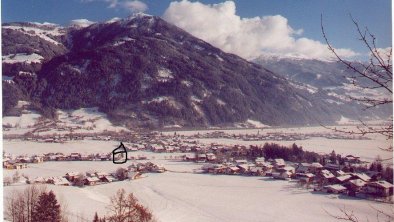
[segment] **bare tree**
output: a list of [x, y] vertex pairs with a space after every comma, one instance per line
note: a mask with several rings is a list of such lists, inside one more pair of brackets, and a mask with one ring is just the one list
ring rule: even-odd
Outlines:
[[132, 193], [126, 194], [125, 189], [121, 189], [117, 191], [116, 196], [111, 197], [111, 203], [109, 207], [110, 214], [107, 218], [107, 221], [112, 222], [148, 222], [152, 221], [152, 215], [147, 208], [138, 203], [138, 201]]
[[[365, 221], [367, 222], [371, 220], [368, 220], [373, 218], [363, 218], [357, 217], [354, 211], [346, 209], [347, 208], [343, 207], [339, 209], [341, 214], [337, 215], [332, 213], [324, 209], [325, 212], [332, 217], [338, 220], [354, 222], [358, 222]], [[377, 220], [374, 221], [380, 221], [389, 222], [394, 220], [394, 209], [390, 207], [391, 211], [392, 212], [386, 212], [373, 206], [369, 206], [375, 210], [376, 214], [374, 215], [369, 215]]]
[[[366, 109], [388, 105], [388, 106], [392, 106], [393, 99], [392, 92], [392, 52], [391, 48], [386, 52], [379, 49], [376, 45], [376, 37], [371, 33], [367, 27], [361, 28], [357, 21], [350, 15], [352, 21], [355, 26], [359, 39], [368, 50], [370, 57], [368, 61], [364, 62], [355, 61], [351, 62], [346, 60], [338, 54], [337, 50], [330, 43], [324, 29], [323, 21], [323, 17], [321, 14], [321, 28], [323, 36], [327, 44], [328, 48], [333, 54], [339, 62], [346, 66], [350, 70], [352, 71], [352, 75], [345, 76], [351, 80], [353, 85], [364, 90], [377, 90], [386, 96], [380, 97], [368, 96], [356, 97], [352, 96], [349, 98], [364, 105]], [[348, 131], [334, 128], [335, 131], [358, 135], [379, 134], [384, 136], [389, 140], [393, 140], [393, 119], [392, 118], [382, 125], [376, 126], [366, 123], [360, 119], [360, 125], [354, 130]], [[385, 149], [389, 151], [393, 150], [392, 144], [390, 147]]]
[[[339, 62], [352, 71], [352, 75], [346, 77], [350, 78], [353, 85], [365, 90], [378, 90], [384, 94], [384, 97], [374, 97], [370, 96], [356, 97], [349, 97], [354, 101], [361, 103], [365, 106], [364, 110], [387, 105], [391, 107], [393, 102], [392, 87], [392, 48], [386, 52], [379, 49], [376, 45], [376, 37], [371, 33], [367, 27], [362, 29], [356, 20], [350, 15], [352, 21], [355, 26], [359, 39], [364, 45], [368, 49], [370, 58], [367, 62], [353, 61], [355, 62], [348, 61], [341, 57], [329, 41], [324, 28], [323, 21], [323, 17], [321, 14], [321, 28], [323, 36], [327, 44], [328, 48], [333, 54]], [[383, 135], [388, 140], [393, 140], [393, 116], [386, 123], [378, 126], [371, 125], [360, 120], [360, 126], [357, 126], [356, 130], [352, 130], [348, 131], [335, 128], [332, 130], [339, 132], [364, 136], [374, 134]], [[340, 212], [339, 216], [326, 211], [327, 214], [338, 220], [350, 221], [353, 222], [359, 222], [360, 220], [354, 213], [354, 211], [343, 208], [339, 208]], [[371, 206], [376, 211], [376, 221], [393, 221], [394, 217], [394, 211], [386, 212]], [[391, 145], [387, 148], [382, 148], [385, 150], [391, 152], [393, 151], [393, 146]]]
[[13, 191], [6, 201], [5, 206], [6, 211], [5, 212], [7, 217], [13, 221], [28, 222], [32, 221], [32, 215], [34, 207], [38, 200], [38, 197], [46, 190], [45, 186], [30, 185], [22, 191]]

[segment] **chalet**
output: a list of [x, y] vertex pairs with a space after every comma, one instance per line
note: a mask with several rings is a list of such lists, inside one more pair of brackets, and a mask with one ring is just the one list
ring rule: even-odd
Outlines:
[[166, 147], [165, 150], [167, 153], [171, 153], [176, 151], [174, 147], [170, 146], [168, 147]]
[[309, 168], [309, 172], [312, 173], [316, 173], [320, 171], [324, 168], [320, 163], [316, 162], [315, 162], [311, 164], [310, 164]]
[[198, 158], [196, 158], [196, 154], [185, 154], [184, 156], [184, 160], [187, 161], [194, 161]]
[[58, 153], [50, 156], [50, 160], [55, 161], [64, 161], [66, 160], [66, 156], [63, 155], [65, 154]]
[[129, 152], [133, 152], [138, 151], [138, 148], [133, 146], [134, 147], [131, 147], [127, 149]]
[[216, 164], [208, 163], [206, 164], [202, 164], [204, 165], [200, 168], [205, 172], [208, 173], [212, 173], [214, 171], [215, 165]]
[[128, 172], [127, 177], [128, 178], [131, 180], [133, 180], [141, 178], [142, 174], [139, 172]]
[[227, 167], [221, 164], [216, 164], [214, 168], [213, 167], [213, 172], [211, 173], [216, 174], [222, 174], [226, 173], [226, 171]]
[[355, 195], [356, 192], [358, 192], [362, 191], [362, 189], [366, 184], [366, 182], [360, 179], [352, 179], [354, 180], [349, 180], [347, 184], [345, 185], [349, 190], [349, 194], [351, 195]]
[[335, 179], [337, 183], [344, 184], [348, 182], [348, 181], [352, 179], [352, 175], [345, 175], [341, 176], [335, 178], [337, 179]]
[[109, 173], [103, 172], [95, 172], [95, 176], [100, 179], [104, 177], [109, 175]]
[[272, 173], [273, 166], [269, 163], [265, 162], [267, 163], [264, 163], [260, 165], [267, 176], [268, 175]]
[[336, 177], [328, 170], [324, 170], [320, 171], [320, 172], [317, 177], [318, 177], [318, 182], [321, 184], [325, 184], [330, 183], [335, 181]]
[[217, 160], [215, 159], [217, 159], [215, 154], [211, 153], [207, 153], [206, 155], [207, 161], [213, 162]]
[[248, 162], [249, 161], [243, 159], [241, 160], [235, 160], [235, 163], [238, 167], [238, 165], [247, 164]]
[[165, 150], [165, 148], [161, 145], [156, 145], [158, 144], [152, 146], [152, 151], [155, 152], [164, 152]]
[[51, 177], [47, 179], [46, 182], [52, 184], [56, 185], [69, 186], [70, 184], [70, 183], [66, 178], [62, 177]]
[[137, 158], [139, 160], [146, 160], [149, 158], [147, 156], [143, 155], [138, 155]]
[[133, 172], [137, 171], [137, 167], [134, 163], [130, 165], [127, 167], [127, 170]]
[[[102, 161], [106, 161], [111, 159], [111, 157], [109, 155], [105, 154], [100, 154], [99, 159]], [[119, 156], [118, 154], [117, 156]]]
[[68, 160], [77, 161], [81, 160], [81, 154], [79, 153], [71, 153], [67, 158]]
[[382, 174], [381, 172], [373, 171], [367, 171], [366, 173], [371, 179], [372, 180], [377, 181], [381, 179], [382, 178]]
[[250, 168], [249, 166], [249, 175], [254, 176], [264, 176], [265, 174], [265, 173], [262, 167], [255, 166], [251, 166]]
[[30, 157], [24, 156], [18, 156], [16, 159], [17, 162], [22, 163], [31, 163], [32, 161]]
[[303, 182], [308, 183], [312, 182], [314, 177], [315, 177], [315, 175], [311, 173], [296, 173], [296, 178], [300, 180], [299, 181]]
[[263, 157], [259, 157], [255, 159], [255, 162], [256, 166], [263, 166], [261, 165], [265, 163], [265, 158]]
[[36, 163], [40, 163], [44, 162], [44, 157], [42, 156], [34, 156], [33, 159], [33, 161], [31, 162]]
[[274, 166], [276, 169], [285, 167], [286, 165], [284, 160], [282, 159], [274, 159], [273, 162]]
[[335, 171], [332, 173], [336, 176], [342, 176], [348, 174], [341, 170], [337, 170], [339, 171]]
[[100, 179], [96, 177], [87, 177], [83, 180], [84, 184], [84, 185], [88, 185], [91, 186], [95, 185], [100, 182]]
[[272, 173], [272, 177], [275, 179], [289, 179], [295, 172], [295, 168], [293, 167], [287, 166], [289, 167], [285, 167], [276, 169], [276, 170], [277, 171]]
[[207, 158], [206, 159], [206, 154], [198, 154], [197, 157], [197, 162], [206, 162]]
[[374, 182], [371, 182], [366, 184], [364, 191], [368, 194], [384, 197], [385, 197], [389, 196], [393, 194], [393, 184], [390, 183], [386, 181], [378, 181]]
[[328, 193], [336, 193], [334, 194], [345, 193], [347, 190], [347, 188], [341, 185], [337, 184], [332, 184], [334, 185], [328, 185], [323, 187], [323, 191], [326, 191]]
[[12, 165], [14, 170], [15, 168], [17, 170], [27, 168], [27, 164], [25, 163], [15, 163]]
[[90, 170], [86, 172], [86, 176], [89, 177], [97, 176], [96, 175], [96, 171], [92, 170]]
[[369, 182], [371, 179], [372, 178], [367, 175], [363, 173], [353, 173], [351, 174], [354, 179], [360, 179], [365, 182]]
[[355, 156], [351, 155], [346, 155], [348, 156], [344, 157], [344, 161], [348, 163], [354, 164], [362, 162], [360, 160], [360, 157]]
[[12, 160], [10, 158], [6, 157], [4, 158], [3, 159], [3, 168], [9, 168], [7, 167], [12, 165]]
[[38, 183], [42, 184], [46, 183], [47, 180], [45, 178], [41, 177], [35, 177], [37, 178], [33, 179], [32, 183]]
[[238, 164], [237, 167], [239, 168], [239, 172], [242, 174], [247, 174], [249, 171], [249, 165], [247, 164]]
[[143, 163], [137, 163], [136, 167], [137, 171], [144, 172], [148, 171], [146, 165]]
[[160, 173], [164, 173], [166, 170], [163, 166], [155, 165], [151, 167], [150, 172]]
[[299, 173], [304, 173], [304, 174], [308, 172], [309, 172], [309, 168], [311, 164], [307, 163], [302, 163], [298, 164], [298, 165], [296, 169], [296, 172]]
[[116, 178], [110, 175], [106, 175], [100, 178], [100, 180], [101, 182], [108, 183], [112, 182], [117, 181]]
[[66, 173], [65, 177], [68, 181], [73, 182], [75, 178], [79, 176], [81, 174], [78, 172], [68, 172], [70, 173]]
[[55, 139], [54, 138], [48, 138], [43, 141], [47, 143], [51, 143], [55, 142]]
[[328, 163], [323, 167], [326, 169], [332, 171], [339, 171], [340, 169], [340, 165], [336, 164]]
[[93, 160], [93, 157], [89, 155], [83, 154], [81, 154], [81, 161], [86, 161]]
[[238, 167], [232, 166], [230, 166], [226, 168], [226, 174], [233, 175], [238, 174], [240, 170]]

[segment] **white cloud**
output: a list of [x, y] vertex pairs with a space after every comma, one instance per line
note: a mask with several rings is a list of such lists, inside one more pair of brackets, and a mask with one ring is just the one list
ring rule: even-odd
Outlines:
[[108, 3], [108, 8], [123, 9], [127, 10], [133, 13], [141, 12], [145, 12], [148, 8], [147, 4], [144, 3], [144, 2], [137, 0], [80, 0], [83, 2], [88, 2], [100, 1]]
[[[289, 26], [287, 18], [280, 15], [246, 18], [242, 18], [236, 14], [236, 5], [232, 0], [217, 4], [203, 4], [199, 2], [191, 2], [187, 0], [178, 2], [172, 2], [164, 13], [163, 18], [168, 21], [196, 36], [227, 52], [236, 54], [247, 59], [253, 59], [263, 54], [267, 54], [283, 56], [294, 56], [308, 58], [328, 59], [332, 58], [332, 53], [328, 50], [326, 45], [314, 40], [302, 37], [303, 29], [295, 30]], [[337, 49], [337, 53], [344, 57], [350, 58], [359, 54], [349, 49]]]
[[[383, 62], [387, 64], [392, 62], [392, 48], [390, 47], [386, 47], [388, 48], [376, 48], [376, 52], [374, 52], [375, 56], [379, 57], [379, 59], [385, 61]], [[377, 61], [375, 57], [373, 56], [371, 52], [369, 54], [369, 58], [371, 58]]]
[[91, 21], [90, 21], [86, 19], [74, 19], [76, 20], [72, 20], [70, 23], [71, 26], [81, 27], [85, 27], [90, 26], [90, 25], [96, 23]]
[[134, 1], [124, 1], [120, 3], [123, 8], [127, 9], [132, 12], [143, 12], [147, 10], [148, 8], [148, 6], [144, 3], [140, 1], [136, 0]]

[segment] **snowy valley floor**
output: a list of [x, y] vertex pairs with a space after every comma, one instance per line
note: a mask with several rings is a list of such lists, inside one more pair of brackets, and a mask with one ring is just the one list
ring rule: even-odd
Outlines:
[[[196, 222], [243, 221], [247, 222], [262, 221], [338, 221], [327, 214], [341, 215], [339, 209], [344, 207], [349, 210], [353, 210], [355, 215], [362, 221], [376, 221], [376, 211], [373, 207], [389, 211], [393, 206], [389, 204], [385, 204], [342, 196], [319, 193], [314, 193], [303, 188], [298, 188], [296, 182], [275, 180], [265, 177], [254, 177], [167, 172], [160, 174], [144, 174], [145, 178], [129, 181], [125, 181], [81, 188], [61, 186], [47, 185], [48, 189], [54, 190], [59, 198], [68, 205], [68, 210], [71, 221], [77, 221], [75, 214], [91, 220], [96, 210], [101, 217], [107, 213], [106, 207], [117, 190], [123, 188], [129, 192], [133, 192], [143, 204], [150, 208], [157, 220], [161, 222]], [[40, 154], [50, 152], [61, 152], [65, 153], [78, 152], [85, 153], [110, 152], [118, 145], [118, 141], [74, 141], [61, 144], [52, 144], [21, 141], [3, 141], [3, 147], [6, 152], [13, 154]], [[303, 145], [306, 150], [328, 153], [335, 149], [337, 153], [358, 155], [370, 160], [380, 154], [382, 158], [390, 157], [390, 153], [382, 151], [378, 147], [389, 143], [381, 139], [357, 141], [347, 141], [318, 139], [296, 141], [297, 144]], [[121, 165], [116, 165], [109, 161], [77, 161], [73, 162], [48, 162], [37, 164], [29, 164], [28, 168], [18, 171], [32, 178], [38, 177], [61, 176], [68, 172], [74, 171], [85, 172], [91, 170], [110, 172], [114, 171]], [[200, 164], [167, 160], [169, 156], [182, 155], [171, 153], [161, 154], [137, 151], [129, 154], [136, 156], [140, 154], [146, 155], [151, 162], [162, 165], [167, 169], [173, 171], [185, 171], [190, 172], [194, 169], [201, 168]], [[14, 185], [4, 187], [4, 197], [11, 195], [12, 191], [24, 189], [27, 185]], [[221, 141], [215, 140], [215, 142], [233, 144], [237, 143], [250, 144], [263, 144], [264, 142], [249, 142], [226, 140]], [[4, 176], [11, 176], [16, 170], [4, 170]], [[133, 161], [128, 161], [123, 167], [130, 165]], [[210, 143], [209, 139], [200, 141]], [[291, 142], [282, 142], [286, 144]]]

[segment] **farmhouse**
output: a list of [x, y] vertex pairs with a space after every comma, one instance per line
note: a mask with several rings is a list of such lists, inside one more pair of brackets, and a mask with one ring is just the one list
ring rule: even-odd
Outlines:
[[343, 184], [347, 182], [352, 179], [352, 175], [345, 175], [337, 177], [336, 178], [337, 183]]
[[296, 176], [299, 180], [299, 181], [303, 182], [308, 183], [312, 182], [314, 177], [315, 177], [315, 175], [311, 173], [297, 173]]
[[369, 194], [385, 197], [389, 196], [393, 194], [393, 184], [390, 183], [386, 181], [377, 181], [375, 182], [371, 182], [367, 184], [364, 191]]
[[52, 184], [56, 185], [69, 186], [70, 184], [70, 183], [66, 178], [62, 177], [51, 177], [47, 179], [46, 182]]
[[347, 190], [347, 188], [341, 185], [337, 184], [332, 184], [334, 185], [328, 185], [323, 187], [323, 191], [326, 191], [328, 193], [333, 193], [337, 194], [346, 192]]
[[353, 180], [349, 180], [347, 184], [346, 185], [346, 186], [349, 190], [352, 195], [355, 195], [356, 192], [358, 192], [362, 191], [362, 189], [366, 184], [366, 182], [360, 179], [355, 179]]
[[79, 176], [80, 173], [78, 172], [68, 172], [70, 173], [66, 173], [65, 177], [68, 181], [73, 182], [75, 178]]
[[238, 174], [240, 170], [238, 167], [232, 166], [230, 166], [226, 168], [226, 174], [233, 175]]
[[128, 179], [133, 180], [141, 178], [142, 174], [139, 172], [128, 172], [127, 174], [127, 178], [130, 178]]
[[207, 158], [206, 159], [206, 154], [198, 154], [197, 157], [197, 162], [206, 162]]
[[284, 160], [282, 159], [274, 159], [273, 161], [274, 167], [278, 169], [279, 168], [285, 167], [286, 165]]
[[211, 161], [210, 162], [216, 161], [216, 159], [217, 159], [215, 154], [211, 153], [207, 153], [206, 155], [207, 161]]
[[90, 186], [95, 185], [99, 182], [101, 182], [99, 181], [101, 180], [96, 177], [87, 177], [83, 180], [84, 184], [84, 185], [88, 185]]
[[295, 169], [294, 167], [286, 166], [288, 167], [284, 167], [282, 168], [276, 169], [276, 172], [272, 173], [273, 178], [276, 179], [288, 179], [295, 173]]

